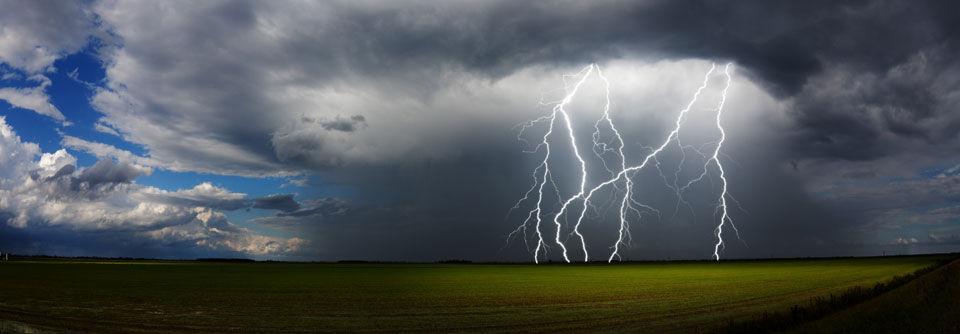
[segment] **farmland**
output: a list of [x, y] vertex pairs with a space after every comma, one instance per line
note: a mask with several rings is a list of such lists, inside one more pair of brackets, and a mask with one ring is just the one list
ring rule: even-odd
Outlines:
[[553, 265], [502, 264], [380, 264], [234, 263], [179, 261], [109, 261], [41, 259], [18, 259], [0, 263], [0, 319], [47, 329], [98, 332], [366, 332], [384, 330], [395, 332], [542, 332], [546, 331], [633, 332], [691, 332], [723, 329], [729, 322], [748, 320], [760, 313], [782, 311], [815, 297], [839, 294], [853, 286], [869, 286], [949, 260], [950, 256], [926, 256], [834, 259]]

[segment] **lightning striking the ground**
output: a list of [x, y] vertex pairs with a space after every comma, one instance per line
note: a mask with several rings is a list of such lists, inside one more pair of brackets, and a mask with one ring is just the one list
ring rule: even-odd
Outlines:
[[[684, 193], [693, 185], [711, 176], [711, 167], [715, 168], [722, 189], [717, 196], [715, 214], [720, 217], [714, 232], [716, 241], [712, 258], [718, 260], [724, 247], [723, 232], [727, 225], [740, 237], [728, 210], [728, 200], [735, 201], [728, 192], [728, 181], [719, 155], [727, 135], [720, 120], [731, 82], [732, 64], [727, 64], [723, 71], [725, 82], [720, 95], [719, 102], [713, 110], [715, 114], [715, 125], [719, 135], [717, 141], [698, 146], [681, 143], [681, 132], [690, 112], [708, 86], [717, 67], [713, 63], [692, 98], [678, 114], [671, 130], [657, 147], [645, 147], [646, 154], [633, 165], [628, 165], [629, 158], [624, 150], [626, 143], [611, 115], [610, 83], [597, 64], [591, 64], [575, 74], [563, 76], [563, 98], [557, 101], [540, 104], [552, 106], [550, 114], [521, 124], [518, 139], [534, 127], [545, 123], [546, 130], [530, 153], [543, 152], [543, 158], [532, 174], [533, 184], [510, 211], [518, 210], [529, 202], [535, 203], [519, 226], [509, 234], [508, 241], [520, 235], [530, 250], [529, 238], [532, 234], [537, 244], [532, 251], [536, 263], [546, 257], [552, 243], [559, 247], [564, 261], [571, 262], [562, 232], [568, 228], [567, 239], [574, 237], [579, 241], [584, 263], [590, 261], [590, 251], [581, 229], [589, 210], [601, 211], [595, 196], [610, 188], [618, 211], [619, 223], [616, 240], [606, 261], [621, 260], [621, 246], [630, 246], [630, 221], [639, 221], [649, 216], [662, 217], [659, 210], [636, 199], [637, 173], [653, 164], [663, 182], [672, 192], [677, 201], [675, 212], [682, 202], [692, 208], [691, 204], [684, 199]], [[581, 153], [574, 125], [577, 118], [567, 108], [581, 90], [582, 86], [592, 75], [596, 75], [604, 90], [604, 103], [600, 117], [594, 121], [591, 146], [594, 155], [608, 174], [591, 187], [588, 160]], [[554, 178], [555, 172], [551, 164], [555, 158], [551, 155], [554, 145], [567, 144], [579, 171], [578, 187], [575, 193], [564, 196]], [[687, 152], [697, 155], [705, 160], [697, 176], [680, 186], [681, 170], [687, 161]], [[664, 173], [659, 157], [674, 144], [682, 157], [671, 178]], [[545, 235], [545, 221], [551, 221], [556, 229], [551, 242]], [[555, 196], [559, 208], [552, 212], [550, 207], [553, 197], [548, 196]], [[555, 135], [553, 131], [559, 127], [558, 122], [562, 123], [561, 135]], [[570, 228], [569, 217], [575, 209], [575, 219]], [[704, 147], [712, 147], [712, 152], [704, 153]], [[617, 161], [616, 167], [611, 167], [610, 160]], [[567, 82], [568, 77], [574, 79], [572, 84]], [[554, 194], [548, 193], [551, 187]], [[532, 226], [534, 233], [528, 231]]]

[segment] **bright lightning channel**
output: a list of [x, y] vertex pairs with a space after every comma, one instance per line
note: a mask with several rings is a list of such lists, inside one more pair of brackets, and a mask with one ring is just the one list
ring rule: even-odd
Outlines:
[[[533, 252], [535, 262], [539, 263], [541, 251], [545, 259], [549, 248], [541, 228], [545, 216], [551, 216], [557, 230], [553, 242], [560, 247], [565, 261], [569, 263], [570, 259], [566, 247], [561, 239], [562, 226], [560, 219], [566, 215], [573, 204], [579, 202], [582, 206], [570, 235], [576, 235], [580, 242], [586, 263], [590, 258], [585, 239], [580, 230], [588, 209], [593, 207], [592, 199], [595, 193], [611, 185], [618, 195], [622, 193], [619, 203], [619, 222], [618, 237], [606, 262], [612, 262], [615, 258], [620, 259], [620, 245], [627, 245], [625, 239], [629, 239], [629, 217], [631, 213], [642, 219], [644, 211], [659, 215], [659, 211], [648, 205], [639, 202], [633, 199], [635, 183], [631, 177], [654, 161], [661, 176], [680, 202], [687, 203], [683, 198], [683, 192], [692, 185], [707, 176], [709, 167], [713, 164], [717, 168], [722, 187], [716, 210], [721, 219], [715, 230], [717, 241], [712, 258], [719, 260], [719, 254], [723, 247], [723, 227], [727, 224], [739, 234], [728, 212], [727, 199], [734, 199], [728, 194], [726, 174], [719, 159], [720, 150], [726, 138], [726, 134], [721, 124], [721, 116], [731, 82], [731, 64], [727, 64], [724, 69], [726, 80], [716, 112], [716, 125], [721, 135], [712, 153], [704, 164], [701, 174], [680, 188], [677, 183], [680, 171], [686, 158], [684, 149], [690, 149], [702, 156], [708, 156], [693, 146], [685, 146], [680, 143], [680, 132], [686, 116], [707, 86], [716, 67], [714, 63], [705, 75], [702, 83], [684, 109], [680, 111], [673, 128], [660, 145], [649, 152], [638, 165], [627, 166], [627, 159], [623, 150], [625, 143], [610, 115], [610, 85], [597, 64], [591, 64], [574, 75], [563, 76], [578, 78], [572, 86], [564, 83], [565, 96], [559, 101], [554, 103], [550, 114], [522, 124], [518, 140], [527, 129], [544, 121], [548, 124], [546, 133], [532, 152], [545, 151], [544, 157], [533, 173], [534, 184], [510, 211], [518, 209], [533, 196], [537, 199], [535, 207], [529, 211], [524, 221], [508, 235], [508, 241], [521, 232], [527, 244], [527, 227], [533, 223], [538, 241]], [[593, 150], [611, 176], [588, 190], [587, 185], [587, 164], [579, 150], [570, 113], [565, 109], [594, 71], [603, 83], [605, 99], [602, 115], [594, 124], [595, 131], [592, 136]], [[579, 190], [565, 199], [560, 195], [550, 167], [551, 153], [551, 136], [558, 121], [564, 122], [566, 136], [581, 170]], [[657, 156], [667, 148], [671, 142], [676, 142], [683, 155], [671, 187], [662, 171]], [[558, 198], [562, 199], [560, 210], [554, 214], [545, 212], [544, 193], [548, 181], [556, 191]], [[604, 155], [611, 153], [620, 161], [618, 171], [611, 170]], [[613, 137], [612, 143], [602, 142], [601, 123], [609, 127]]]

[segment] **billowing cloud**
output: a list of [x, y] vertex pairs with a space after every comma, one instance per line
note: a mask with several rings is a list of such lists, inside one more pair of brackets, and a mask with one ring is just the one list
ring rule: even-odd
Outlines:
[[234, 210], [245, 207], [293, 211], [300, 207], [291, 195], [276, 195], [264, 198], [246, 199], [244, 194], [235, 193], [204, 183], [192, 189], [170, 192], [134, 183], [138, 177], [152, 172], [151, 168], [125, 162], [102, 160], [87, 168], [75, 168], [77, 160], [65, 150], [41, 154], [35, 144], [22, 142], [11, 127], [0, 116], [0, 147], [5, 158], [0, 176], [0, 216], [10, 233], [27, 233], [40, 230], [71, 231], [104, 235], [125, 235], [143, 241], [155, 240], [154, 246], [186, 242], [196, 248], [195, 254], [202, 254], [206, 251], [225, 251], [258, 256], [273, 256], [297, 252], [307, 241], [297, 238], [282, 238], [262, 236], [251, 230], [239, 227], [227, 221], [224, 214], [214, 210]]
[[294, 199], [294, 194], [276, 194], [258, 198], [252, 200], [253, 204], [251, 205], [255, 208], [273, 210], [277, 210], [285, 212], [293, 212], [299, 210], [301, 204]]
[[224, 214], [208, 209], [195, 208], [196, 219], [185, 226], [174, 228], [164, 228], [142, 233], [147, 237], [167, 243], [192, 242], [199, 246], [208, 247], [214, 249], [228, 249], [252, 255], [270, 255], [295, 253], [299, 252], [308, 241], [298, 238], [292, 238], [286, 239], [259, 235], [247, 229], [238, 227], [229, 222]]
[[215, 186], [208, 182], [204, 182], [190, 189], [183, 189], [176, 191], [165, 191], [155, 189], [142, 195], [154, 201], [164, 202], [181, 206], [195, 206], [226, 210], [234, 210], [254, 208], [290, 212], [298, 210], [301, 206], [294, 198], [294, 194], [276, 194], [258, 198], [247, 198], [247, 194], [235, 193], [223, 188]]
[[45, 72], [52, 69], [52, 65], [57, 58], [75, 52], [88, 45], [90, 36], [102, 34], [96, 28], [93, 11], [83, 2], [64, 3], [54, 4], [38, 2], [27, 2], [5, 1], [0, 4], [0, 61], [14, 68], [31, 74]]
[[365, 117], [361, 115], [355, 115], [348, 118], [342, 118], [338, 114], [333, 120], [327, 121], [321, 121], [320, 123], [323, 128], [327, 130], [333, 130], [337, 131], [350, 132], [355, 131], [359, 128], [365, 125]]
[[[23, 181], [19, 178], [27, 175], [36, 168], [32, 162], [34, 158], [41, 153], [38, 145], [34, 143], [22, 142], [20, 138], [13, 129], [6, 122], [5, 117], [0, 116], [0, 175], [10, 176], [5, 178], [0, 178], [0, 186], [5, 187], [11, 187], [18, 182]], [[63, 153], [58, 152], [52, 155], [47, 156], [39, 167], [48, 172], [56, 172], [56, 162], [61, 159], [66, 154], [65, 150]]]
[[46, 179], [58, 177], [71, 174], [74, 170], [77, 162], [76, 158], [70, 155], [66, 150], [62, 149], [52, 153], [46, 153], [42, 154], [40, 160], [37, 165], [39, 168], [36, 172], [37, 177], [41, 177]]
[[304, 206], [297, 210], [286, 210], [273, 216], [257, 218], [250, 221], [266, 227], [293, 230], [299, 230], [310, 229], [316, 227], [309, 225], [323, 224], [328, 223], [329, 217], [344, 216], [348, 213], [349, 207], [346, 201], [336, 198], [319, 198], [321, 199], [306, 200], [302, 201], [297, 207]]
[[138, 177], [145, 174], [148, 175], [152, 173], [152, 168], [124, 163], [116, 163], [110, 160], [100, 160], [92, 166], [85, 168], [76, 179], [78, 181], [92, 187], [101, 184], [112, 184], [131, 183]]

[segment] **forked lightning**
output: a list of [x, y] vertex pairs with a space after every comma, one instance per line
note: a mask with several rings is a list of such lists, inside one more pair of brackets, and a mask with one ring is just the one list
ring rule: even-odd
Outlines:
[[[691, 109], [706, 88], [716, 68], [713, 64], [689, 102], [678, 114], [673, 128], [659, 146], [651, 147], [639, 164], [627, 166], [628, 158], [624, 151], [625, 142], [610, 114], [610, 85], [597, 64], [590, 64], [576, 74], [564, 76], [564, 98], [551, 104], [551, 112], [547, 115], [522, 124], [518, 138], [527, 130], [538, 124], [545, 123], [547, 129], [531, 153], [544, 152], [543, 159], [533, 172], [533, 185], [511, 210], [519, 209], [527, 202], [535, 202], [534, 207], [528, 211], [524, 220], [508, 237], [508, 241], [520, 234], [527, 245], [529, 226], [534, 228], [536, 245], [532, 251], [535, 262], [539, 263], [541, 255], [546, 258], [550, 243], [559, 246], [564, 260], [570, 262], [567, 247], [562, 239], [564, 226], [561, 222], [578, 203], [580, 208], [569, 235], [579, 240], [585, 262], [590, 260], [587, 243], [581, 231], [581, 225], [586, 218], [588, 209], [595, 208], [594, 196], [602, 190], [612, 187], [617, 198], [619, 221], [618, 236], [606, 261], [620, 259], [621, 246], [628, 245], [630, 236], [629, 223], [631, 216], [635, 216], [638, 220], [649, 214], [660, 215], [658, 210], [635, 199], [636, 173], [653, 163], [666, 185], [674, 191], [678, 207], [680, 202], [687, 203], [682, 196], [689, 187], [710, 175], [711, 166], [715, 166], [721, 185], [715, 211], [720, 217], [714, 232], [717, 240], [712, 258], [718, 260], [724, 246], [723, 235], [724, 227], [728, 225], [736, 232], [736, 228], [729, 214], [727, 201], [734, 199], [729, 195], [727, 180], [720, 158], [720, 152], [726, 138], [726, 133], [722, 126], [721, 116], [731, 82], [732, 63], [725, 65], [723, 74], [726, 79], [715, 114], [715, 123], [720, 135], [709, 155], [696, 147], [682, 144], [680, 140], [681, 129]], [[594, 74], [602, 81], [605, 92], [605, 101], [600, 118], [595, 121], [592, 137], [592, 150], [610, 176], [592, 187], [588, 187], [588, 165], [578, 146], [579, 141], [574, 130], [575, 118], [567, 109], [586, 81]], [[577, 192], [567, 197], [562, 196], [553, 177], [551, 149], [553, 145], [558, 145], [568, 143], [580, 172]], [[679, 170], [686, 161], [686, 151], [691, 151], [706, 159], [698, 177], [690, 180], [682, 187], [678, 186]], [[674, 142], [683, 156], [671, 183], [661, 169], [658, 156]], [[548, 203], [544, 202], [548, 184], [555, 191], [561, 205], [557, 212], [547, 212]], [[543, 231], [545, 221], [551, 221], [557, 230], [549, 243]], [[554, 131], [560, 126], [557, 122], [562, 122], [562, 142], [558, 143]], [[619, 165], [612, 168], [607, 163], [611, 154]], [[601, 139], [607, 134], [612, 137], [608, 142]], [[575, 78], [572, 84], [567, 84], [567, 77]]]

